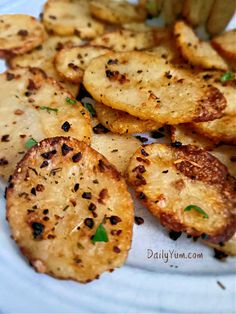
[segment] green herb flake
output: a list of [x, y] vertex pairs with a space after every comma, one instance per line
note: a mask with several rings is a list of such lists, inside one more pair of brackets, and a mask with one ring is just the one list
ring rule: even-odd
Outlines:
[[93, 235], [91, 239], [94, 245], [97, 242], [108, 242], [108, 238], [106, 230], [103, 225], [104, 224], [100, 224], [97, 229], [95, 234]]
[[66, 101], [68, 104], [75, 105], [77, 102], [69, 97], [66, 97]]
[[89, 112], [91, 116], [91, 117], [95, 117], [96, 116], [96, 112], [92, 104], [88, 103], [85, 103], [84, 106]]
[[207, 213], [202, 209], [199, 207], [195, 205], [191, 205], [187, 206], [184, 210], [184, 212], [188, 212], [192, 210], [193, 209], [199, 213], [205, 218], [208, 219], [209, 217]]
[[47, 112], [58, 112], [58, 109], [44, 106], [41, 106], [40, 109], [43, 110], [47, 110]]
[[32, 138], [30, 139], [25, 143], [25, 147], [28, 149], [29, 149], [36, 145], [38, 142]]
[[226, 82], [233, 79], [234, 78], [234, 74], [231, 72], [227, 72], [225, 73], [220, 77], [220, 81], [222, 82]]
[[156, 15], [158, 10], [158, 5], [156, 1], [154, 0], [148, 0], [146, 4], [146, 8], [149, 13], [153, 15]]

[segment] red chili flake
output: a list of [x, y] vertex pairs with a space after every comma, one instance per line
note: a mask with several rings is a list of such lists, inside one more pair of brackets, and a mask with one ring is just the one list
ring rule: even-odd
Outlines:
[[58, 152], [55, 150], [53, 150], [42, 154], [41, 155], [42, 157], [49, 160], [50, 159]]
[[9, 139], [9, 135], [3, 135], [1, 139], [2, 142], [9, 142], [10, 140]]
[[109, 216], [110, 222], [112, 225], [115, 225], [122, 221], [120, 218], [121, 217], [115, 216], [111, 216], [110, 218]]
[[72, 160], [74, 163], [79, 162], [82, 158], [82, 154], [83, 153], [79, 152], [78, 153], [72, 156]]
[[47, 167], [49, 165], [48, 161], [43, 161], [43, 162], [40, 166], [41, 169]]
[[94, 222], [92, 218], [87, 218], [84, 220], [84, 224], [89, 228], [92, 229], [94, 225]]
[[12, 73], [8, 72], [6, 74], [7, 81], [10, 81], [14, 79], [15, 77], [16, 76]]
[[135, 216], [135, 223], [138, 225], [140, 225], [144, 223], [144, 219], [141, 217]]
[[61, 127], [62, 130], [64, 130], [64, 132], [69, 132], [71, 125], [68, 121], [65, 121]]
[[24, 111], [23, 111], [19, 109], [18, 109], [16, 110], [15, 110], [14, 114], [16, 115], [20, 115], [24, 114]]
[[85, 192], [82, 194], [82, 198], [87, 199], [91, 199], [92, 197], [92, 196], [91, 192]]
[[73, 148], [70, 147], [64, 143], [62, 146], [62, 155], [65, 156], [71, 151], [73, 151]]
[[21, 29], [23, 30], [19, 30], [17, 34], [18, 34], [18, 35], [23, 37], [28, 36], [28, 32], [29, 31], [25, 30]]
[[44, 186], [42, 184], [38, 184], [36, 187], [36, 191], [39, 192], [45, 191], [43, 190], [45, 189]]
[[115, 246], [114, 245], [113, 250], [115, 253], [120, 253], [121, 251], [119, 247]]

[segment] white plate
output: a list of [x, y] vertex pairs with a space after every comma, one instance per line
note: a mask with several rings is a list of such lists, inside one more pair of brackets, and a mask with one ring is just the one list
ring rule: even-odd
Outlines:
[[[225, 262], [216, 261], [213, 257], [212, 250], [198, 243], [194, 243], [183, 236], [176, 242], [170, 240], [166, 232], [158, 223], [140, 204], [136, 204], [136, 215], [143, 217], [145, 221], [144, 225], [134, 227], [134, 238], [128, 261], [124, 267], [112, 273], [103, 274], [100, 280], [84, 285], [69, 281], [56, 280], [48, 276], [35, 273], [19, 252], [15, 244], [10, 238], [10, 233], [5, 218], [5, 202], [3, 198], [4, 185], [2, 186], [0, 204], [0, 313], [150, 313], [236, 313], [236, 259], [230, 258]], [[43, 0], [32, 1], [22, 0], [0, 0], [0, 13], [25, 13], [38, 16], [42, 8]], [[189, 254], [200, 254], [200, 258], [196, 259], [171, 258], [171, 252]], [[160, 254], [169, 253], [168, 263], [165, 258], [148, 258], [152, 251]], [[4, 63], [0, 61], [0, 72], [5, 69]], [[217, 280], [225, 286], [225, 290], [220, 287]], [[235, 19], [231, 22], [231, 26], [235, 25]]]

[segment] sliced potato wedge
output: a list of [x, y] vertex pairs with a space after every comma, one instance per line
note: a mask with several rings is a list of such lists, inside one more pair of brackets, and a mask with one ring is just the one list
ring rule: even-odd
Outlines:
[[95, 38], [97, 39], [92, 40], [90, 44], [105, 47], [111, 49], [115, 51], [124, 51], [141, 50], [149, 48], [155, 46], [156, 42], [156, 40], [153, 32], [152, 31], [148, 32], [138, 32], [126, 30], [121, 30], [117, 31], [111, 32], [105, 34], [102, 36]]
[[91, 17], [89, 7], [89, 1], [85, 0], [48, 0], [44, 6], [43, 21], [45, 26], [48, 31], [58, 35], [64, 36], [77, 35], [81, 38], [86, 39], [94, 38], [104, 32], [104, 28], [103, 24], [97, 21]]
[[228, 58], [235, 60], [236, 60], [236, 29], [228, 31], [227, 31], [223, 33], [223, 34], [213, 38], [211, 42], [214, 48], [221, 54], [225, 57]]
[[129, 114], [126, 112], [114, 109], [111, 108], [100, 103], [97, 103], [95, 108], [97, 116], [100, 122], [108, 129], [114, 133], [123, 134], [128, 134], [141, 133], [157, 129], [161, 127], [161, 125], [154, 121], [150, 120], [142, 120]]
[[18, 66], [21, 67], [38, 67], [40, 68], [50, 76], [56, 79], [60, 84], [71, 92], [75, 97], [79, 90], [79, 84], [72, 84], [64, 81], [57, 73], [54, 67], [53, 63], [54, 57], [58, 51], [65, 47], [70, 47], [81, 44], [82, 42], [80, 38], [76, 36], [61, 37], [59, 36], [49, 36], [42, 45], [38, 47], [29, 53], [19, 56], [14, 57], [9, 60], [9, 65], [13, 68]]
[[129, 52], [125, 53], [112, 53], [96, 58], [90, 63], [85, 72], [83, 82], [86, 88], [95, 100], [115, 109], [127, 112], [132, 115], [145, 120], [150, 119], [162, 124], [175, 124], [192, 121], [206, 121], [221, 117], [221, 111], [225, 108], [226, 102], [222, 94], [216, 88], [207, 86], [202, 79], [194, 77], [189, 71], [178, 68], [170, 64], [166, 64], [164, 60], [157, 58], [149, 53], [141, 52]]
[[178, 232], [183, 231], [192, 236], [200, 236], [205, 234], [210, 242], [217, 243], [229, 240], [236, 231], [235, 187], [236, 181], [227, 171], [226, 167], [206, 151], [191, 145], [178, 148], [173, 147], [163, 144], [152, 144], [139, 149], [132, 158], [128, 170], [128, 180], [136, 190], [138, 196], [153, 214], [158, 217], [163, 225], [170, 229]]
[[91, 132], [90, 119], [89, 115], [82, 105], [73, 98], [70, 93], [63, 89], [55, 80], [48, 78], [41, 70], [34, 68], [29, 69], [25, 68], [17, 68], [19, 69], [10, 70], [0, 75], [0, 92], [1, 96], [0, 105], [0, 176], [7, 180], [14, 170], [17, 163], [22, 157], [31, 143], [31, 139], [39, 141], [44, 138], [63, 135], [72, 136], [87, 143], [90, 143]]
[[93, 59], [99, 56], [110, 52], [109, 48], [105, 48], [97, 46], [91, 46], [87, 45], [87, 46], [74, 47], [70, 48], [66, 48], [59, 51], [55, 57], [54, 62], [55, 67], [59, 75], [64, 79], [71, 82], [76, 83], [82, 83], [84, 71], [88, 65], [91, 61]]
[[113, 166], [100, 154], [84, 143], [71, 138], [58, 137], [44, 140], [30, 150], [19, 164], [14, 174], [7, 192], [7, 217], [11, 228], [12, 236], [19, 246], [22, 252], [28, 259], [36, 271], [62, 279], [71, 279], [85, 283], [97, 278], [104, 272], [122, 266], [126, 258], [131, 244], [133, 220], [133, 207], [132, 200], [124, 180]]
[[211, 154], [217, 158], [227, 167], [229, 172], [232, 176], [236, 177], [236, 146], [225, 145], [221, 145], [217, 147], [215, 147], [214, 143], [205, 137], [198, 134], [194, 131], [187, 125], [180, 125], [171, 127], [171, 136], [172, 142], [179, 142], [185, 145], [189, 145], [189, 144], [197, 146], [201, 148], [205, 148], [206, 150], [210, 151]]
[[113, 24], [119, 24], [135, 22], [141, 22], [145, 21], [146, 17], [146, 10], [141, 7], [137, 5], [132, 4], [127, 1], [106, 0], [102, 0], [96, 1], [92, 0], [90, 3], [90, 11], [93, 16], [105, 22]]
[[208, 17], [212, 8], [212, 6], [214, 2], [214, 0], [185, 0], [183, 10], [183, 15], [192, 26], [204, 25], [207, 20]]
[[191, 124], [194, 130], [203, 135], [211, 139], [216, 143], [221, 143], [221, 142], [229, 144], [236, 144], [236, 91], [235, 79], [224, 82], [221, 82], [222, 74], [221, 72], [203, 72], [197, 75], [201, 76], [199, 77], [205, 78], [205, 81], [214, 86], [218, 88], [227, 100], [227, 105], [225, 109], [221, 118], [210, 122], [202, 123], [197, 123]]
[[181, 21], [176, 21], [174, 28], [174, 34], [176, 38], [176, 43], [179, 48], [182, 55], [189, 63], [195, 66], [205, 69], [211, 69], [226, 70], [228, 69], [228, 65], [209, 43], [205, 41], [201, 41], [196, 35], [192, 29], [185, 22]]
[[106, 134], [93, 134], [91, 140], [91, 147], [107, 158], [108, 161], [115, 166], [118, 171], [123, 175], [124, 175], [127, 167], [132, 156], [141, 145], [140, 141], [131, 136], [125, 135], [120, 135], [108, 133]]
[[25, 53], [32, 50], [43, 42], [46, 36], [43, 25], [34, 18], [34, 17], [22, 14], [6, 14], [4, 15], [0, 15], [0, 57], [7, 58], [11, 56]]
[[234, 14], [236, 9], [236, 4], [235, 0], [223, 0], [225, 1], [219, 0], [215, 0], [208, 20], [207, 25], [207, 29], [209, 33], [214, 35], [220, 33], [225, 30], [225, 29], [227, 25], [230, 21]]

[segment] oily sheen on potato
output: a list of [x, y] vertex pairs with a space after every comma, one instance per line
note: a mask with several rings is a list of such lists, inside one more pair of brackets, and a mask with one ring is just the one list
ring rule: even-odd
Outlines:
[[134, 188], [137, 193], [138, 198], [144, 203], [154, 216], [158, 217], [163, 225], [169, 229], [179, 232], [183, 231], [192, 236], [199, 236], [203, 235], [210, 242], [217, 243], [227, 241], [232, 237], [236, 230], [236, 221], [235, 192], [236, 180], [228, 174], [227, 168], [208, 152], [194, 146], [188, 145], [177, 148], [163, 144], [151, 144], [137, 150], [132, 158], [128, 170], [128, 180]]
[[89, 144], [91, 133], [90, 118], [88, 113], [81, 104], [77, 101], [53, 79], [47, 77], [44, 72], [36, 68], [16, 68], [0, 74], [0, 92], [1, 96], [0, 103], [0, 176], [7, 180], [14, 170], [17, 163], [23, 156], [29, 147], [28, 141], [39, 141], [47, 137], [60, 136], [72, 136]]
[[124, 52], [122, 53], [112, 53], [101, 56], [91, 61], [91, 62], [85, 71], [83, 84], [95, 100], [115, 109], [127, 112], [132, 115], [145, 120], [150, 119], [162, 124], [175, 124], [192, 121], [207, 121], [222, 117], [221, 111], [226, 107], [226, 100], [219, 90], [205, 83], [203, 79], [197, 78], [189, 71], [167, 63], [163, 59], [157, 58], [149, 53], [141, 52]]
[[7, 218], [9, 222], [13, 238], [36, 271], [48, 274], [57, 278], [74, 280], [85, 283], [97, 278], [105, 271], [111, 271], [115, 268], [122, 266], [126, 259], [131, 243], [133, 220], [133, 203], [124, 180], [114, 167], [100, 154], [82, 142], [72, 138], [58, 137], [44, 140], [30, 150], [18, 165], [7, 190]]

